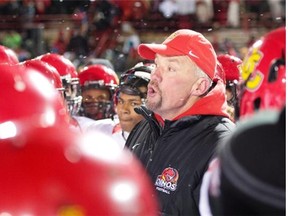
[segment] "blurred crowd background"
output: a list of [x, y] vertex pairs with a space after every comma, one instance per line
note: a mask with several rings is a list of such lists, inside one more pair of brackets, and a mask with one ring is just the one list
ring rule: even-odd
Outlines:
[[0, 0], [0, 44], [4, 45], [15, 50], [21, 62], [48, 52], [61, 54], [68, 58], [79, 68], [87, 58], [104, 58], [110, 60], [114, 66], [117, 73], [121, 73], [132, 66], [140, 60], [136, 50], [139, 43], [152, 42], [161, 42], [164, 38], [177, 29], [184, 28], [192, 29], [201, 32], [212, 42], [217, 53], [227, 53], [238, 57], [242, 59], [250, 45], [259, 37], [272, 29], [285, 25], [286, 19], [286, 0], [132, 0], [44, 0]]

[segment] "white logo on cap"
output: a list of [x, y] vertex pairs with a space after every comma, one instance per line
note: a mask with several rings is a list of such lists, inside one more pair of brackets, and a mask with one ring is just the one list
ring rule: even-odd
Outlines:
[[191, 56], [199, 58], [197, 57], [199, 56], [194, 55], [194, 53], [190, 50], [188, 54]]

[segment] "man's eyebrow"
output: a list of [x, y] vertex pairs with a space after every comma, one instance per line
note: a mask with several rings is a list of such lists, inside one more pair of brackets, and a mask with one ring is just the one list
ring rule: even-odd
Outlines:
[[179, 63], [180, 61], [179, 56], [175, 57], [169, 57], [168, 61], [172, 62], [173, 63], [174, 62]]
[[[129, 102], [134, 101], [141, 101], [141, 99], [136, 98], [132, 98], [126, 99], [126, 100], [120, 97], [118, 98], [124, 101], [131, 101]], [[138, 97], [140, 96], [135, 96]]]
[[[164, 56], [167, 57], [169, 62], [174, 63], [174, 62], [177, 63], [181, 63], [181, 60], [180, 62], [181, 58], [178, 57], [186, 57], [184, 56]], [[155, 62], [157, 62], [157, 59], [155, 59]], [[158, 55], [157, 53], [156, 56]]]

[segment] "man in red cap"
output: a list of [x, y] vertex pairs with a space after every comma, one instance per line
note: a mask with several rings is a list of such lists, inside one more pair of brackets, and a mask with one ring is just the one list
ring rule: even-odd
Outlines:
[[175, 32], [171, 35], [161, 44], [141, 44], [138, 48], [138, 52], [143, 58], [155, 61], [156, 67], [152, 74], [148, 87], [146, 107], [135, 108], [137, 112], [142, 114], [146, 119], [137, 125], [129, 135], [126, 145], [136, 155], [146, 168], [155, 187], [155, 195], [159, 199], [161, 215], [199, 215], [198, 205], [199, 201], [199, 191], [203, 175], [214, 153], [216, 147], [220, 140], [230, 134], [234, 127], [234, 123], [229, 120], [229, 116], [226, 112], [227, 102], [226, 104], [225, 87], [223, 81], [216, 72], [216, 65], [217, 59], [216, 54], [210, 42], [200, 33], [190, 30], [183, 29]]

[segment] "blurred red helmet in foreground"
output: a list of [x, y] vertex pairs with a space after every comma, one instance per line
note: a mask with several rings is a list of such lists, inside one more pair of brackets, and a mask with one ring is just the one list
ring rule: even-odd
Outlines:
[[[147, 215], [157, 215], [157, 207], [155, 199], [152, 195], [152, 186], [143, 168], [133, 156], [116, 145], [114, 146], [100, 134], [96, 143], [87, 136], [76, 134], [64, 127], [36, 128], [26, 126], [28, 122], [15, 122], [16, 135], [4, 138], [0, 137], [0, 150], [2, 154], [0, 158], [0, 201], [0, 215], [25, 215], [34, 216], [38, 215], [47, 216], [55, 215], [59, 216], [66, 215], [106, 215], [110, 216], [121, 215], [125, 216], [130, 215], [138, 216]], [[5, 125], [0, 125], [1, 129], [5, 129]]]
[[53, 126], [59, 124], [68, 124], [68, 116], [63, 101], [58, 92], [49, 81], [47, 78], [37, 71], [29, 69], [22, 65], [18, 65], [0, 64], [0, 85], [2, 90], [0, 100], [0, 123], [7, 121], [21, 119], [30, 119], [30, 124], [46, 126], [47, 127]]
[[19, 61], [17, 55], [14, 50], [11, 49], [5, 46], [1, 45], [0, 46], [0, 63], [15, 64], [19, 63]]
[[39, 59], [32, 59], [25, 61], [23, 64], [28, 68], [29, 68], [33, 69], [39, 72], [45, 76], [57, 90], [62, 91], [64, 90], [62, 83], [61, 78], [57, 70], [53, 67], [47, 63], [42, 61]]

